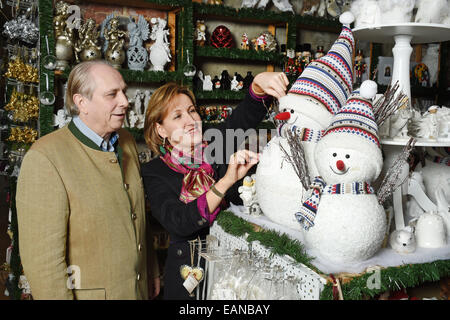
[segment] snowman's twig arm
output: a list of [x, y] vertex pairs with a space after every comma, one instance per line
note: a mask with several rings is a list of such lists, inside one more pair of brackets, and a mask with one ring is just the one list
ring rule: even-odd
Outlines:
[[310, 183], [309, 172], [307, 164], [305, 157], [305, 153], [299, 137], [297, 132], [293, 132], [289, 130], [286, 134], [287, 136], [287, 140], [291, 150], [291, 153], [287, 152], [284, 147], [280, 143], [280, 149], [285, 155], [287, 159], [292, 165], [304, 188], [306, 191], [309, 187]]
[[400, 89], [398, 81], [392, 86], [390, 84], [387, 89], [382, 98], [379, 99], [374, 105], [374, 110], [375, 120], [379, 128], [392, 114], [394, 114], [403, 104], [404, 106], [406, 96]]
[[[377, 195], [378, 202], [382, 205], [394, 192], [395, 190], [403, 184], [409, 175], [408, 174], [404, 177], [401, 178], [401, 175], [404, 170], [404, 166], [408, 163], [407, 161], [410, 154], [414, 147], [415, 142], [414, 138], [410, 138], [408, 142], [401, 153], [399, 154], [397, 158], [388, 170], [378, 190]], [[402, 179], [402, 181], [398, 180]]]

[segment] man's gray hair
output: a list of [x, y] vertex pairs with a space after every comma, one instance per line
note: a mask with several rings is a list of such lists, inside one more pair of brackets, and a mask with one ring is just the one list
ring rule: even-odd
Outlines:
[[90, 100], [92, 99], [92, 96], [95, 89], [95, 82], [90, 72], [92, 67], [101, 64], [111, 66], [107, 61], [103, 60], [94, 60], [90, 61], [83, 62], [75, 66], [70, 73], [67, 84], [67, 89], [65, 94], [66, 106], [68, 113], [72, 116], [79, 115], [79, 110], [73, 100], [73, 96], [76, 94], [80, 94]]

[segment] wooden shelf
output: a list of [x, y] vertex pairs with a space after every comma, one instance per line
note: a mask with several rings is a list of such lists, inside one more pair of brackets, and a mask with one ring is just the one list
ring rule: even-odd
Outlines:
[[150, 0], [120, 0], [116, 1], [104, 0], [88, 0], [90, 1], [82, 0], [67, 0], [68, 3], [72, 4], [76, 4], [76, 5], [89, 2], [90, 3], [95, 3], [108, 5], [115, 6], [123, 6], [140, 8], [144, 8], [167, 11], [175, 8], [179, 8], [185, 6], [187, 2], [191, 2], [188, 0], [158, 0], [157, 2]]

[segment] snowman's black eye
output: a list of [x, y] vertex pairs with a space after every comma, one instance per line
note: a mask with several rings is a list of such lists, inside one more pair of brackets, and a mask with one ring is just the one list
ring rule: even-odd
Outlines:
[[333, 153], [333, 157], [336, 157], [338, 155], [335, 153]]
[[345, 157], [348, 159], [350, 158], [350, 155], [347, 154]]
[[294, 112], [294, 110], [289, 111], [291, 112], [292, 115]]
[[287, 109], [285, 108], [281, 111], [286, 112]]

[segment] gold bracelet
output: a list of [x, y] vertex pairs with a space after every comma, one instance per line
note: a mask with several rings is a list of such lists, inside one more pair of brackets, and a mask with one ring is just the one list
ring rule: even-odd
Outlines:
[[219, 198], [224, 198], [225, 196], [225, 195], [221, 193], [221, 192], [216, 189], [215, 184], [212, 184], [210, 188], [216, 196], [221, 197]]

